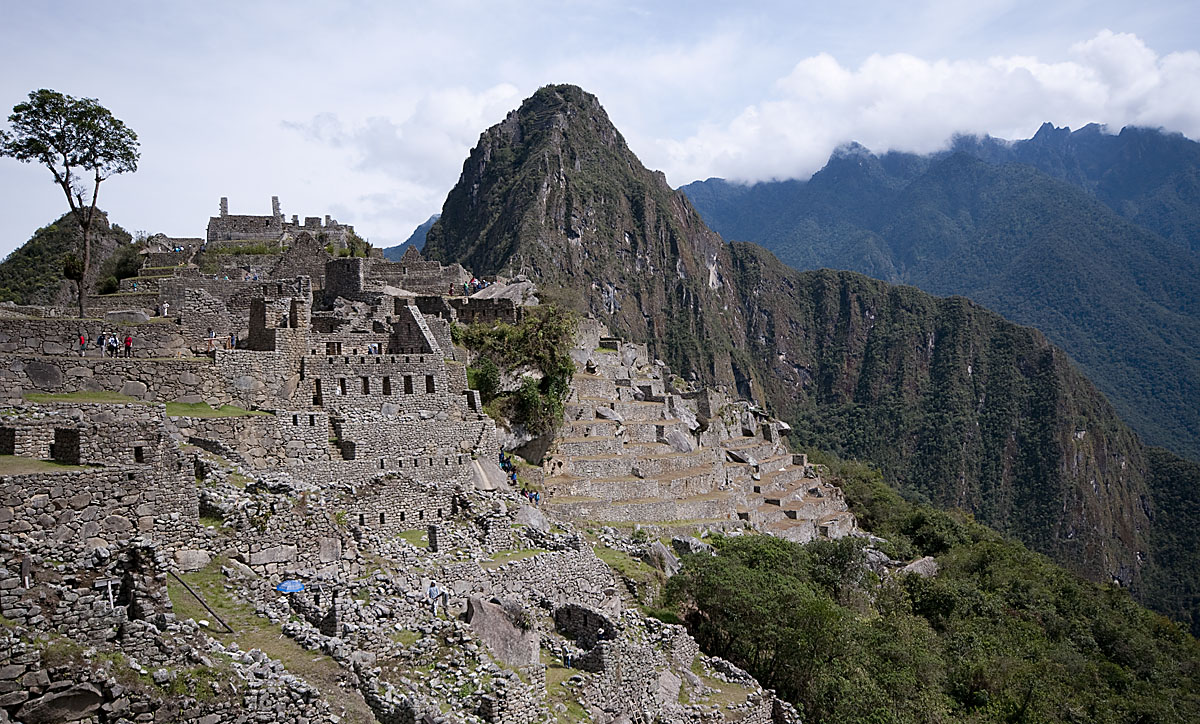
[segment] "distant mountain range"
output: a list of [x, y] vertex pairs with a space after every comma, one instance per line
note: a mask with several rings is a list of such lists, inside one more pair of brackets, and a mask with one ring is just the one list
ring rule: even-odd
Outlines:
[[1035, 325], [1073, 357], [1143, 438], [1200, 461], [1200, 145], [1178, 135], [1133, 127], [1111, 136], [1094, 124], [1074, 132], [1046, 124], [1029, 140], [1014, 142], [967, 136], [956, 138], [948, 151], [927, 156], [899, 153], [876, 155], [856, 144], [841, 148], [811, 180], [737, 185], [715, 178], [682, 187], [708, 224], [727, 239], [758, 242], [796, 269], [836, 268], [857, 271], [888, 282], [910, 284], [939, 295], [962, 294], [1022, 324]]
[[[1200, 565], [1200, 467], [1142, 445], [1096, 388], [1039, 331], [1017, 325], [960, 296], [945, 299], [844, 271], [797, 272], [754, 243], [726, 243], [706, 226], [686, 196], [669, 188], [663, 175], [643, 168], [594, 96], [572, 86], [547, 86], [480, 136], [425, 243], [425, 257], [463, 264], [479, 274], [526, 273], [538, 284], [544, 298], [598, 317], [623, 337], [644, 341], [680, 375], [735, 389], [793, 423], [793, 442], [875, 462], [892, 483], [943, 506], [961, 508], [1095, 580], [1120, 580], [1161, 611], [1190, 622], [1196, 612]], [[1124, 220], [1081, 189], [1024, 166], [999, 167], [961, 153], [936, 160], [896, 156], [884, 160], [854, 149], [831, 162], [819, 217], [808, 221], [805, 238], [831, 249], [850, 239], [875, 252], [882, 269], [904, 268], [940, 253], [964, 254], [978, 234], [957, 228], [979, 215], [1010, 213], [1028, 234], [1042, 234], [1055, 208], [1091, 210], [1057, 231], [1066, 250], [1045, 254], [1041, 264], [1084, 264], [1123, 234], [1137, 233], [1174, 251], [1182, 246]], [[878, 214], [897, 219], [909, 208], [912, 224], [946, 233], [905, 235], [907, 255], [897, 254], [865, 225]], [[1189, 256], [1177, 250], [1178, 271], [1163, 274], [1146, 293], [1161, 313], [1187, 317], [1172, 301], [1184, 284]], [[1003, 233], [990, 232], [988, 259], [1000, 269], [1024, 256]], [[1013, 179], [1040, 178], [1047, 194], [1035, 223], [1022, 204], [1039, 198]], [[1100, 240], [1067, 244], [1078, 219]], [[827, 231], [825, 219], [845, 214], [857, 219]], [[894, 162], [911, 167], [904, 179], [887, 167]], [[713, 183], [705, 188], [737, 193], [738, 187]], [[1142, 262], [1132, 253], [1119, 259], [1135, 267]], [[1001, 197], [975, 199], [975, 187]], [[864, 200], [889, 198], [886, 210]]]
[[437, 219], [439, 218], [440, 214], [434, 214], [427, 220], [417, 227], [407, 240], [401, 244], [383, 249], [384, 258], [390, 261], [399, 261], [403, 256], [409, 247], [416, 247], [419, 252], [424, 246], [427, 233]]

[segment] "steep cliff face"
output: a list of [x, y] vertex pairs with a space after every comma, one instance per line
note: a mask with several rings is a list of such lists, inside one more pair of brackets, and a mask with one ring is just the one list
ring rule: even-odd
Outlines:
[[1136, 582], [1141, 568], [1136, 552], [1150, 549], [1145, 537], [1150, 524], [1142, 446], [1095, 389], [1039, 331], [1013, 324], [962, 297], [937, 298], [910, 287], [889, 285], [851, 272], [794, 272], [756, 244], [731, 244], [734, 283], [747, 323], [748, 356], [756, 361], [766, 395], [777, 411], [795, 424], [795, 441], [876, 462], [893, 482], [943, 506], [971, 511], [981, 520], [1094, 577]]
[[1092, 385], [1038, 331], [1013, 324], [962, 298], [942, 299], [847, 272], [795, 272], [755, 244], [725, 244], [703, 224], [689, 202], [636, 160], [594, 97], [571, 86], [544, 87], [480, 139], [428, 237], [425, 254], [446, 262], [458, 261], [480, 273], [526, 273], [559, 300], [596, 315], [622, 335], [647, 343], [676, 370], [755, 398], [795, 424], [797, 441], [877, 462], [901, 486], [945, 505], [964, 508], [1096, 580], [1118, 579], [1135, 587], [1155, 558], [1147, 537], [1155, 515], [1141, 445]]

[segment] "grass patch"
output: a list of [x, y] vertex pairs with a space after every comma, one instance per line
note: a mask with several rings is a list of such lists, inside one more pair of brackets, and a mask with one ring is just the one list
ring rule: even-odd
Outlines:
[[[634, 558], [627, 553], [602, 546], [593, 546], [596, 556], [622, 577], [629, 581], [640, 591], [652, 592], [658, 590], [666, 580], [662, 572], [642, 561]], [[638, 593], [639, 598], [643, 595]]]
[[206, 619], [212, 621], [210, 634], [227, 645], [234, 641], [244, 650], [258, 648], [269, 656], [282, 662], [289, 671], [315, 686], [328, 698], [347, 708], [343, 720], [355, 724], [372, 724], [375, 720], [370, 710], [356, 690], [339, 688], [340, 666], [330, 657], [306, 650], [282, 633], [280, 627], [255, 614], [253, 606], [233, 600], [226, 589], [221, 567], [229, 562], [226, 557], [217, 557], [205, 569], [181, 575], [237, 633], [231, 635], [223, 631], [208, 612], [174, 578], [168, 579], [168, 592], [176, 615], [181, 618]]
[[[568, 667], [543, 649], [541, 653], [541, 662], [546, 666], [545, 677], [547, 703], [554, 721], [564, 724], [579, 722], [589, 722], [590, 718], [575, 696], [575, 691], [566, 686], [565, 681], [582, 672], [578, 669]], [[566, 708], [566, 712], [554, 712], [555, 703], [562, 703]]]
[[69, 465], [47, 460], [41, 460], [10, 455], [0, 455], [0, 475], [16, 475], [80, 471], [92, 469], [92, 466]]
[[215, 409], [203, 402], [191, 403], [169, 402], [165, 404], [167, 416], [203, 418], [219, 418], [253, 416], [266, 416], [272, 414], [264, 411], [253, 411], [230, 405], [223, 405], [219, 408]]
[[389, 635], [392, 640], [407, 648], [413, 645], [424, 636], [419, 632], [407, 629], [395, 631]]
[[523, 550], [511, 550], [498, 552], [489, 560], [480, 562], [481, 568], [487, 570], [497, 568], [505, 564], [512, 562], [530, 558], [549, 551], [542, 549], [525, 549]]
[[397, 533], [395, 537], [405, 541], [416, 547], [428, 547], [428, 537], [426, 532], [422, 530], [410, 530]]
[[133, 397], [110, 391], [80, 391], [68, 393], [27, 393], [23, 396], [28, 401], [38, 403], [86, 403], [109, 404], [148, 404]]

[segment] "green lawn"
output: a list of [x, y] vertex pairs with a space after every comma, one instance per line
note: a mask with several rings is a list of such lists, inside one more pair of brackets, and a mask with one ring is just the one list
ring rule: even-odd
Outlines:
[[0, 455], [0, 475], [20, 475], [38, 473], [49, 473], [87, 470], [91, 467], [57, 463], [53, 461], [35, 459], [11, 455]]
[[168, 416], [206, 418], [240, 417], [247, 416], [266, 416], [272, 414], [264, 411], [253, 411], [230, 405], [224, 405], [216, 409], [203, 402], [192, 403], [169, 402], [165, 404], [166, 412]]
[[81, 391], [68, 393], [25, 393], [24, 398], [32, 402], [41, 403], [93, 403], [116, 404], [147, 404], [133, 397], [109, 391]]

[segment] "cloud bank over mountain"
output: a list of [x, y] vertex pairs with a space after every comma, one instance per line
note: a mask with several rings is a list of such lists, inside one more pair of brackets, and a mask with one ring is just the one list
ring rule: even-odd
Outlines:
[[1200, 139], [1200, 52], [1188, 51], [1158, 55], [1135, 35], [1105, 31], [1070, 48], [1070, 60], [1049, 63], [1030, 56], [997, 56], [982, 61], [930, 60], [906, 54], [872, 55], [854, 69], [823, 53], [800, 60], [790, 73], [775, 82], [773, 98], [748, 106], [727, 124], [707, 124], [684, 140], [660, 139], [658, 160], [675, 184], [714, 175], [744, 181], [808, 177], [825, 163], [834, 147], [854, 140], [875, 151], [898, 150], [925, 153], [943, 148], [954, 133], [986, 133], [1003, 138], [1027, 138], [1045, 121], [1077, 127], [1093, 122], [1106, 123], [1114, 133], [1125, 125], [1160, 127]]

